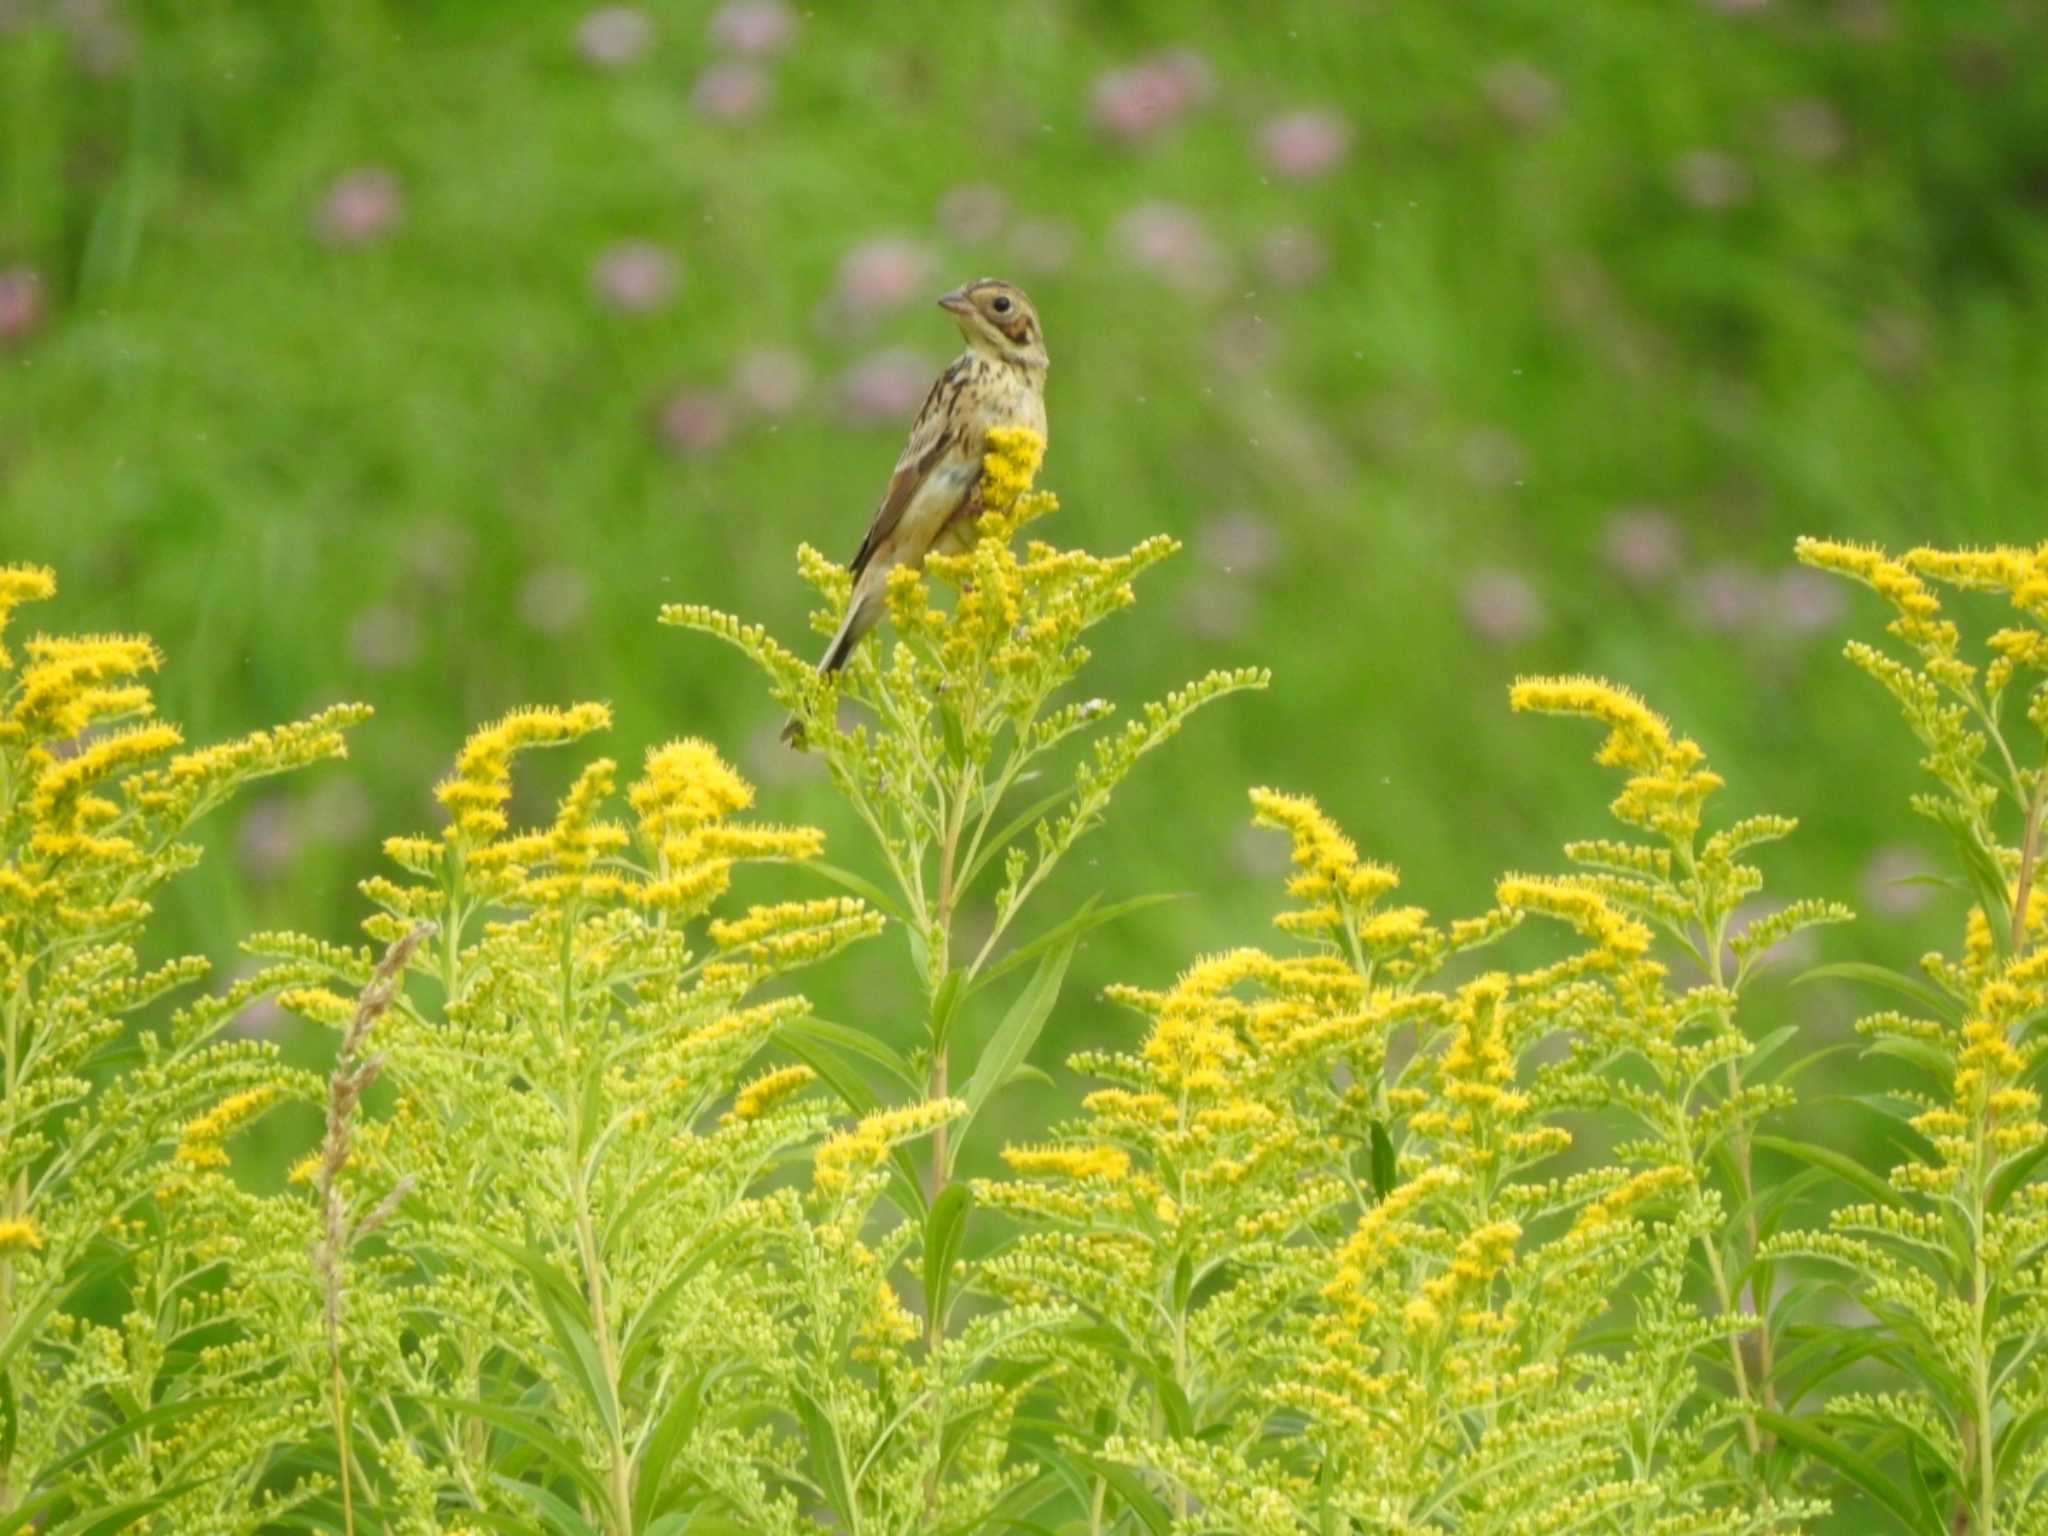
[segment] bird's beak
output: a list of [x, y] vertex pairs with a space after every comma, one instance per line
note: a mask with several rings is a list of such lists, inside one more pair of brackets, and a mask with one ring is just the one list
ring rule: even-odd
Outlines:
[[968, 314], [972, 308], [968, 295], [968, 290], [965, 286], [949, 291], [937, 300], [938, 307], [959, 315]]

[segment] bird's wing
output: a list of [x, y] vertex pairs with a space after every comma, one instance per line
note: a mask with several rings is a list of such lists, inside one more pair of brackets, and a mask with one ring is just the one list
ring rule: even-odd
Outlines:
[[951, 366], [934, 382], [896, 465], [877, 512], [849, 568], [857, 579], [878, 549], [898, 525], [906, 509], [952, 444], [948, 426], [950, 388], [964, 370], [964, 359]]

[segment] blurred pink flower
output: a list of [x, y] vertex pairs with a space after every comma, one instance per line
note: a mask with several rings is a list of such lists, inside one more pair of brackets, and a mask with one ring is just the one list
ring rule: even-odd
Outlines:
[[1752, 190], [1751, 176], [1742, 163], [1729, 154], [1715, 150], [1695, 150], [1681, 157], [1673, 168], [1673, 182], [1680, 196], [1694, 207], [1709, 211], [1724, 211], [1748, 201]]
[[1722, 561], [1702, 569], [1689, 580], [1685, 596], [1686, 613], [1695, 624], [1708, 629], [1725, 632], [1753, 629], [1766, 616], [1771, 598], [1768, 584], [1746, 566]]
[[1876, 849], [1858, 878], [1859, 906], [1866, 911], [1894, 917], [1908, 916], [1927, 906], [1936, 888], [1927, 880], [1940, 872], [1938, 866], [1917, 845], [1895, 842]]
[[361, 246], [375, 242], [394, 230], [402, 220], [405, 212], [403, 190], [393, 172], [379, 167], [360, 167], [344, 173], [331, 184], [318, 211], [317, 228], [321, 238], [333, 246]]
[[714, 44], [735, 53], [750, 56], [769, 56], [783, 51], [794, 38], [797, 22], [794, 12], [779, 0], [730, 0], [711, 15], [708, 31]]
[[1515, 437], [1501, 428], [1484, 426], [1467, 431], [1460, 445], [1459, 454], [1460, 467], [1467, 480], [1479, 487], [1493, 490], [1504, 489], [1516, 483], [1527, 473], [1527, 452]]
[[1775, 120], [1777, 140], [1788, 154], [1808, 163], [1821, 164], [1837, 159], [1847, 147], [1848, 131], [1845, 122], [1833, 106], [1824, 100], [1808, 98], [1783, 103], [1776, 109]]
[[[1775, 965], [1800, 970], [1810, 967], [1820, 959], [1820, 930], [1809, 928], [1791, 934], [1760, 952]], [[1749, 928], [1783, 909], [1785, 902], [1760, 896], [1739, 904], [1729, 917], [1729, 938], [1734, 938]], [[1724, 964], [1732, 967], [1736, 959], [1733, 949], [1724, 949]]]
[[1009, 199], [1000, 187], [985, 181], [960, 184], [948, 190], [940, 202], [938, 216], [940, 226], [949, 237], [959, 242], [971, 244], [990, 241], [999, 234], [1009, 212]]
[[1186, 585], [1181, 599], [1183, 624], [1193, 633], [1206, 639], [1227, 640], [1240, 636], [1250, 626], [1254, 607], [1250, 590], [1243, 584], [1211, 577], [1197, 577]]
[[23, 266], [0, 270], [0, 345], [21, 344], [41, 326], [46, 316], [43, 281], [36, 270]]
[[83, 72], [93, 77], [106, 78], [124, 73], [135, 57], [135, 36], [128, 23], [107, 0], [60, 0], [55, 9], [56, 18], [70, 35], [74, 57]]
[[688, 457], [708, 453], [722, 446], [730, 436], [733, 424], [731, 410], [723, 396], [712, 389], [686, 388], [674, 392], [660, 407], [657, 417], [657, 431], [662, 442], [674, 452]]
[[1543, 631], [1547, 619], [1542, 599], [1528, 580], [1518, 572], [1503, 568], [1479, 568], [1470, 575], [1460, 591], [1460, 608], [1469, 627], [1482, 638], [1496, 644], [1508, 645], [1524, 641]]
[[646, 313], [660, 308], [672, 298], [680, 278], [680, 264], [670, 250], [647, 240], [626, 240], [608, 247], [594, 262], [590, 277], [593, 294], [604, 304], [624, 313]]
[[1070, 264], [1080, 248], [1080, 234], [1070, 222], [1052, 218], [1032, 218], [1019, 221], [1012, 231], [1009, 245], [1015, 261], [1021, 270], [1044, 273], [1057, 272]]
[[321, 775], [305, 796], [303, 808], [305, 829], [311, 837], [327, 843], [352, 844], [371, 834], [374, 813], [370, 798], [360, 779], [350, 773]]
[[835, 301], [841, 310], [857, 319], [870, 319], [927, 296], [936, 262], [933, 252], [925, 243], [902, 237], [886, 237], [865, 241], [842, 257], [835, 279]]
[[1489, 107], [1502, 122], [1520, 131], [1531, 132], [1548, 127], [1559, 115], [1562, 103], [1560, 88], [1548, 75], [1523, 60], [1507, 60], [1489, 68], [1481, 78], [1481, 89]]
[[1805, 567], [1790, 567], [1779, 574], [1770, 601], [1769, 616], [1775, 627], [1795, 635], [1809, 634], [1838, 627], [1847, 613], [1847, 600], [1843, 583], [1838, 579]]
[[1888, 0], [1834, 0], [1833, 19], [1835, 26], [1855, 41], [1869, 43], [1888, 40], [1893, 34], [1893, 16]]
[[544, 635], [561, 635], [575, 628], [587, 614], [590, 604], [589, 584], [583, 573], [571, 566], [555, 564], [532, 572], [521, 585], [517, 595], [517, 610], [520, 618], [530, 628]]
[[857, 425], [906, 424], [923, 399], [939, 369], [927, 358], [907, 348], [888, 348], [872, 353], [847, 369], [839, 381], [840, 400], [846, 420]]
[[751, 349], [742, 356], [736, 368], [733, 383], [735, 391], [748, 407], [764, 415], [775, 416], [786, 414], [797, 405], [809, 386], [810, 370], [803, 355], [791, 348], [764, 346]]
[[242, 813], [236, 828], [236, 849], [242, 869], [255, 881], [269, 883], [290, 870], [301, 844], [294, 807], [289, 797], [281, 793], [272, 793], [252, 801]]
[[1220, 365], [1235, 373], [1246, 373], [1271, 363], [1277, 349], [1277, 339], [1271, 327], [1257, 314], [1243, 310], [1234, 310], [1217, 319], [1210, 338], [1212, 354]]
[[1870, 315], [1865, 322], [1863, 340], [1865, 355], [1876, 371], [1893, 378], [1906, 378], [1918, 373], [1928, 362], [1929, 340], [1926, 326], [1917, 315], [1901, 310], [1883, 310]]
[[1098, 76], [1091, 88], [1090, 111], [1096, 126], [1110, 136], [1130, 144], [1155, 136], [1212, 94], [1214, 77], [1205, 59], [1191, 48], [1169, 49]]
[[692, 104], [701, 115], [714, 122], [736, 124], [757, 117], [766, 107], [770, 92], [770, 80], [766, 72], [754, 63], [740, 61], [714, 63], [700, 74], [692, 89]]
[[1676, 519], [1659, 507], [1632, 507], [1618, 510], [1607, 519], [1602, 538], [1602, 554], [1609, 567], [1624, 578], [1639, 585], [1651, 585], [1666, 580], [1677, 571], [1684, 557], [1684, 536]]
[[1329, 173], [1347, 156], [1353, 133], [1347, 120], [1336, 112], [1324, 109], [1303, 109], [1282, 114], [1267, 121], [1259, 130], [1259, 144], [1270, 170], [1287, 180], [1313, 180]]
[[652, 42], [653, 32], [651, 21], [642, 9], [630, 5], [606, 5], [588, 12], [577, 24], [574, 35], [575, 47], [586, 60], [601, 67], [615, 69], [631, 64], [645, 53]]
[[1289, 227], [1272, 231], [1261, 240], [1258, 250], [1260, 269], [1276, 286], [1286, 289], [1299, 289], [1310, 285], [1323, 276], [1329, 267], [1329, 252], [1323, 241], [1312, 231], [1303, 228]]
[[1161, 277], [1174, 289], [1190, 296], [1212, 297], [1227, 285], [1229, 278], [1226, 257], [1198, 213], [1182, 205], [1157, 201], [1140, 204], [1124, 215], [1116, 226], [1116, 241], [1129, 261]]
[[374, 670], [391, 670], [410, 664], [417, 657], [421, 644], [420, 625], [411, 611], [388, 602], [374, 604], [360, 611], [350, 623], [347, 643], [351, 655], [359, 664]]
[[1215, 515], [1203, 523], [1196, 536], [1198, 558], [1218, 572], [1243, 578], [1257, 578], [1269, 570], [1278, 558], [1279, 538], [1271, 523], [1248, 512]]

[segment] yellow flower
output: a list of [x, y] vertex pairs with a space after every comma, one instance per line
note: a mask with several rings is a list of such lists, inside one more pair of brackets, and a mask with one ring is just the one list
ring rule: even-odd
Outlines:
[[182, 1128], [175, 1160], [190, 1169], [225, 1167], [229, 1161], [222, 1145], [229, 1136], [253, 1119], [281, 1096], [282, 1090], [277, 1084], [263, 1084], [232, 1094]]
[[531, 748], [564, 744], [611, 725], [610, 709], [600, 703], [582, 703], [569, 709], [531, 708], [516, 710], [471, 735], [457, 758], [454, 775], [437, 786], [436, 797], [452, 817], [445, 836], [486, 843], [507, 828], [503, 807], [511, 795], [511, 767], [514, 756]]
[[[40, 1233], [32, 1222], [24, 1218], [12, 1219], [0, 1219], [0, 1258], [10, 1257], [17, 1254], [39, 1250], [43, 1245]], [[19, 568], [0, 568], [0, 575], [4, 575], [6, 570]]]
[[1077, 1180], [1096, 1178], [1120, 1180], [1129, 1172], [1130, 1157], [1120, 1149], [1102, 1145], [1087, 1146], [1011, 1146], [1003, 1148], [1002, 1157], [1019, 1173], [1029, 1175], [1057, 1175]]
[[851, 1128], [828, 1139], [819, 1148], [813, 1159], [813, 1188], [819, 1194], [845, 1193], [859, 1176], [879, 1165], [894, 1144], [920, 1136], [966, 1113], [966, 1101], [956, 1098], [930, 1100], [869, 1114]]
[[[54, 596], [57, 589], [54, 571], [46, 567], [20, 564], [0, 565], [0, 635], [4, 633], [13, 608], [27, 602], [46, 600]], [[0, 669], [10, 669], [13, 664], [12, 655], [0, 643]]]
[[789, 1099], [817, 1077], [814, 1070], [802, 1064], [793, 1064], [758, 1075], [741, 1088], [735, 1096], [729, 1115], [730, 1120], [741, 1121], [754, 1119]]
[[1030, 490], [1043, 459], [1046, 445], [1043, 437], [1029, 429], [1013, 427], [994, 427], [987, 432], [981, 487], [983, 511], [1004, 515], [1012, 511], [1023, 496]]

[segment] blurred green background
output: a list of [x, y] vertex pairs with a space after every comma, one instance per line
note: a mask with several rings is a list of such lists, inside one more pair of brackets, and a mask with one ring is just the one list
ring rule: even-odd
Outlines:
[[[204, 741], [353, 697], [378, 707], [348, 763], [275, 787], [212, 829], [221, 857], [184, 882], [162, 939], [232, 960], [235, 934], [284, 924], [346, 937], [381, 834], [433, 824], [428, 791], [469, 727], [516, 703], [610, 699], [618, 757], [683, 731], [711, 736], [760, 784], [767, 814], [825, 825], [838, 861], [872, 871], [872, 856], [733, 653], [653, 623], [664, 600], [713, 602], [810, 648], [794, 544], [850, 555], [929, 377], [957, 345], [931, 298], [963, 278], [1005, 274], [1033, 291], [1050, 336], [1054, 538], [1107, 550], [1166, 529], [1189, 546], [1102, 637], [1091, 690], [1130, 705], [1216, 664], [1270, 664], [1272, 691], [1218, 706], [1142, 770], [1054, 897], [1186, 890], [1091, 942], [1045, 1051], [1130, 1038], [1094, 992], [1112, 978], [1157, 983], [1202, 948], [1262, 937], [1283, 849], [1244, 827], [1247, 784], [1313, 792], [1431, 908], [1475, 912], [1502, 868], [1555, 868], [1562, 838], [1602, 831], [1606, 783], [1584, 728], [1507, 716], [1505, 686], [1527, 670], [1598, 671], [1637, 687], [1701, 741], [1730, 782], [1725, 808], [1796, 813], [1803, 833], [1767, 859], [1779, 896], [1837, 896], [1868, 915], [1803, 953], [1912, 955], [1949, 935], [1959, 900], [1912, 883], [1928, 842], [1905, 808], [1915, 757], [1884, 698], [1837, 658], [1843, 637], [1881, 622], [1873, 602], [1790, 566], [1797, 532], [1908, 542], [2039, 538], [2048, 400], [2048, 20], [2032, 0], [1739, 0], [1559, 5], [1550, 0], [837, 6], [216, 0], [0, 0], [0, 558], [55, 564], [64, 592], [21, 624], [147, 630], [168, 650], [163, 709]], [[886, 1030], [903, 1024], [909, 971], [893, 941], [806, 980], [824, 1014]], [[1836, 1032], [1864, 999], [1819, 986], [1766, 997]]]

